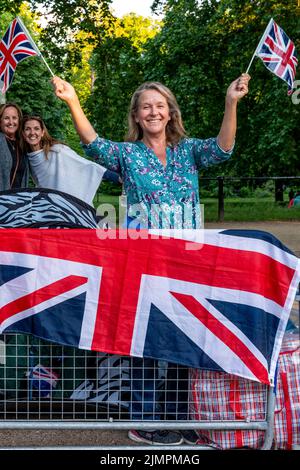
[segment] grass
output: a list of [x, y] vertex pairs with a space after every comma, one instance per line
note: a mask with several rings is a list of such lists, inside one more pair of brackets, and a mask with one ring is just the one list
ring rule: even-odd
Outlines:
[[114, 207], [118, 208], [118, 200], [119, 196], [104, 194], [100, 194], [102, 193], [98, 194], [97, 194], [94, 200], [94, 206], [96, 209], [98, 205], [103, 204], [110, 204], [114, 205]]
[[[275, 203], [273, 197], [268, 197], [264, 198], [226, 198], [224, 206], [224, 221], [266, 221], [270, 220], [293, 221], [300, 221], [300, 207], [287, 209], [288, 201], [284, 202], [282, 206], [280, 203]], [[206, 222], [218, 222], [218, 200], [215, 198], [206, 198], [201, 200], [201, 203], [204, 204], [204, 216]], [[116, 209], [118, 215], [118, 196], [114, 196], [100, 193], [94, 201], [94, 204], [96, 208], [101, 204], [112, 204]]]
[[[295, 221], [300, 221], [300, 208], [287, 208], [288, 202], [283, 203], [283, 205], [274, 202], [274, 199], [270, 198], [260, 199], [262, 198], [226, 198], [224, 205], [224, 221], [265, 221], [270, 220]], [[205, 220], [208, 222], [216, 222], [218, 219], [218, 203], [216, 199], [203, 199]]]

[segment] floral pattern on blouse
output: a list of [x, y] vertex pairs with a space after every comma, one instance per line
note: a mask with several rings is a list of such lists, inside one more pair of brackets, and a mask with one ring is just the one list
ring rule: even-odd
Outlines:
[[84, 144], [82, 146], [88, 156], [92, 157], [96, 162], [122, 175], [124, 187], [127, 196], [128, 216], [139, 220], [142, 227], [157, 228], [201, 228], [201, 220], [198, 177], [198, 170], [227, 160], [232, 155], [232, 150], [225, 152], [218, 146], [216, 138], [201, 139], [193, 138], [182, 139], [175, 147], [167, 146], [167, 162], [165, 168], [151, 148], [147, 147], [142, 141], [117, 143], [97, 136], [95, 140], [88, 145]]

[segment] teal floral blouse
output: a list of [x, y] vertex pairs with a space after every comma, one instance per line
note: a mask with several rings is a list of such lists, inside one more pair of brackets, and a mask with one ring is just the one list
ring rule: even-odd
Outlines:
[[218, 146], [216, 138], [209, 138], [204, 140], [195, 138], [186, 138], [181, 140], [177, 146], [167, 148], [167, 163], [164, 167], [153, 151], [145, 145], [142, 141], [117, 143], [98, 137], [88, 145], [83, 144], [83, 148], [88, 156], [92, 157], [96, 162], [122, 175], [124, 187], [127, 196], [128, 216], [134, 220], [138, 220], [142, 227], [155, 228], [201, 228], [201, 220], [198, 177], [198, 170], [225, 161], [230, 157], [232, 150], [225, 152]]

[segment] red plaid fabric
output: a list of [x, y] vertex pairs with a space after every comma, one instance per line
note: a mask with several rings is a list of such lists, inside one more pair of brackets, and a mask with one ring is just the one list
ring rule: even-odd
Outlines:
[[290, 334], [284, 338], [279, 358], [278, 378], [276, 398], [276, 402], [274, 419], [276, 447], [282, 449], [291, 449], [296, 445], [300, 445], [300, 344], [298, 336]]
[[[264, 421], [266, 418], [267, 386], [260, 383], [239, 378], [233, 375], [204, 370], [191, 370], [190, 375], [191, 388], [190, 407], [190, 417], [201, 422], [228, 421]], [[274, 418], [275, 432], [275, 443], [278, 448], [289, 449], [300, 443], [300, 349], [298, 336], [290, 334], [286, 336], [283, 342], [278, 365], [278, 377], [276, 403]], [[264, 432], [255, 430], [205, 431], [200, 430], [199, 444], [209, 444], [219, 449], [242, 448], [240, 447], [259, 448], [264, 444]]]
[[[237, 421], [241, 420], [249, 422], [254, 421], [264, 421], [266, 417], [266, 409], [267, 389], [266, 385], [260, 383], [239, 378], [233, 375], [220, 372], [216, 372], [203, 370], [191, 370], [191, 376], [192, 392], [190, 413], [192, 418], [201, 421], [208, 421], [212, 422], [217, 421]], [[213, 446], [222, 449], [245, 447], [258, 448], [263, 444], [264, 436], [264, 431], [243, 431], [239, 430], [235, 431], [201, 431], [199, 443], [203, 444], [210, 440]]]

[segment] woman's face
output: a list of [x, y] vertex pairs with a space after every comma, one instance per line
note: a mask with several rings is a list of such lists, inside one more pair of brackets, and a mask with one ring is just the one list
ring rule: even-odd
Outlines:
[[138, 108], [135, 119], [138, 124], [139, 124], [143, 131], [143, 136], [158, 136], [165, 132], [166, 127], [168, 122], [171, 118], [170, 116], [169, 107], [168, 103], [166, 99], [162, 94], [155, 90], [145, 90], [141, 95], [139, 99]]
[[1, 118], [0, 122], [0, 126], [1, 130], [4, 134], [10, 138], [14, 139], [17, 131], [19, 127], [19, 117], [18, 112], [16, 108], [12, 106], [8, 106], [4, 111]]
[[42, 128], [41, 123], [37, 120], [33, 119], [25, 122], [25, 123], [23, 131], [23, 136], [25, 140], [29, 145], [32, 151], [38, 150], [42, 148], [42, 146], [41, 141], [44, 134], [44, 130]]

